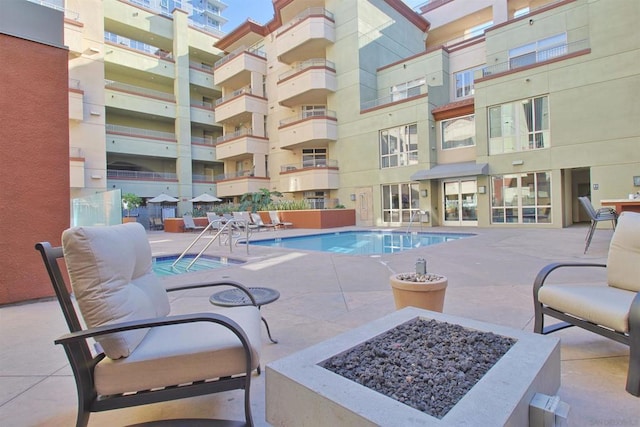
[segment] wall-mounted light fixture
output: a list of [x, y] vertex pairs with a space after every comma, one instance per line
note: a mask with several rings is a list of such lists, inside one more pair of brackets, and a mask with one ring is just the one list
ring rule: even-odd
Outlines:
[[486, 186], [478, 186], [478, 193], [481, 194], [486, 194]]
[[356, 194], [350, 194], [350, 199], [351, 201], [355, 201], [356, 199]]
[[420, 191], [420, 195], [423, 197], [428, 197], [428, 191], [427, 189], [423, 189], [421, 190]]
[[524, 163], [524, 161], [522, 160], [514, 160], [513, 162], [512, 160], [512, 165], [515, 166], [523, 165]]

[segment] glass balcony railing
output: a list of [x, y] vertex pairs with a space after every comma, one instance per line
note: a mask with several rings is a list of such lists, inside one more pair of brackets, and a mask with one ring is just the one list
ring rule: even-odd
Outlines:
[[161, 172], [138, 171], [124, 170], [117, 170], [107, 169], [107, 178], [110, 179], [136, 180], [157, 181], [177, 181], [177, 173]]
[[288, 71], [279, 75], [278, 80], [280, 81], [303, 70], [315, 67], [324, 67], [332, 70], [336, 70], [335, 63], [321, 58], [317, 58], [315, 59], [311, 59], [297, 63], [294, 67]]
[[252, 128], [245, 128], [232, 132], [226, 133], [226, 134], [217, 138], [216, 137], [215, 144], [217, 145], [236, 138], [243, 136], [253, 136], [253, 132]]
[[310, 111], [301, 113], [297, 115], [288, 117], [279, 121], [279, 126], [281, 127], [286, 125], [292, 123], [310, 118], [319, 117], [323, 118], [327, 117], [332, 118], [336, 118], [337, 116], [335, 111], [329, 110], [325, 110], [323, 111]]
[[176, 137], [174, 133], [164, 132], [140, 128], [130, 127], [118, 125], [110, 124], [106, 124], [105, 129], [107, 134], [116, 134], [135, 137], [155, 139], [176, 140]]
[[163, 59], [173, 60], [173, 56], [171, 52], [166, 51], [158, 47], [132, 39], [115, 34], [105, 30], [104, 35], [104, 40], [111, 43], [122, 46], [144, 53], [156, 56]]

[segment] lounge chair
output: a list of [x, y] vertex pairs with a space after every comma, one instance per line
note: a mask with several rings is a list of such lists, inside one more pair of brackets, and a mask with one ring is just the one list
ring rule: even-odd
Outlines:
[[[577, 326], [629, 346], [630, 352], [626, 389], [629, 393], [640, 397], [640, 213], [624, 212], [620, 215], [618, 224], [611, 241], [606, 265], [595, 263], [554, 263], [546, 266], [538, 274], [534, 282], [533, 292], [535, 316], [534, 332], [544, 334], [551, 333], [572, 326]], [[606, 268], [606, 283], [598, 284], [546, 284], [547, 277], [557, 269], [562, 267], [587, 268]], [[559, 319], [563, 322], [544, 327], [544, 315]]]
[[259, 226], [253, 223], [250, 216], [249, 212], [232, 212], [233, 216], [236, 221], [236, 223], [243, 231], [247, 226], [251, 230], [255, 230], [259, 228]]
[[203, 226], [197, 226], [194, 221], [192, 215], [188, 214], [184, 214], [183, 216], [184, 226], [185, 231], [201, 231], [205, 229], [205, 227]]
[[268, 223], [264, 223], [259, 213], [251, 213], [251, 217], [253, 221], [254, 224], [258, 226], [259, 230], [263, 230], [262, 229], [266, 230], [270, 229], [273, 230], [278, 227], [277, 226], [276, 224]]
[[[238, 389], [244, 389], [244, 408], [246, 425], [252, 425], [250, 398], [251, 371], [259, 369], [261, 345], [259, 308], [255, 305], [222, 309], [217, 313], [212, 312], [205, 298], [203, 313], [170, 315], [170, 304], [167, 292], [207, 287], [229, 286], [241, 289], [254, 304], [255, 300], [244, 286], [232, 281], [180, 285], [167, 290], [151, 270], [152, 261], [151, 250], [143, 225], [136, 223], [127, 223], [113, 226], [77, 227], [66, 230], [62, 237], [63, 247], [53, 247], [47, 242], [38, 243], [35, 248], [40, 251], [70, 332], [54, 341], [64, 347], [75, 378], [78, 397], [78, 410], [76, 426], [87, 426], [91, 412], [98, 412]], [[66, 265], [77, 304], [73, 302], [59, 264], [63, 259]], [[91, 348], [94, 338], [97, 343], [95, 352]]]
[[594, 208], [589, 198], [585, 196], [577, 198], [588, 215], [591, 222], [585, 241], [586, 242], [584, 251], [585, 255], [587, 251], [598, 223], [601, 221], [612, 221], [613, 229], [615, 230], [617, 224], [618, 216], [617, 212], [611, 208], [601, 208], [597, 210]]
[[282, 222], [279, 217], [277, 212], [275, 211], [269, 211], [269, 215], [271, 220], [271, 223], [275, 225], [278, 228], [282, 227], [286, 229], [288, 227], [293, 227], [293, 223], [291, 222]]

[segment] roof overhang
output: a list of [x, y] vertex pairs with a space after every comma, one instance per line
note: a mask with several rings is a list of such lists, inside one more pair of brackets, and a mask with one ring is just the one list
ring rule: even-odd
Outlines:
[[488, 164], [484, 163], [466, 162], [464, 163], [457, 163], [436, 165], [430, 169], [422, 170], [415, 173], [411, 176], [411, 180], [418, 181], [425, 180], [460, 177], [484, 175], [488, 175]]

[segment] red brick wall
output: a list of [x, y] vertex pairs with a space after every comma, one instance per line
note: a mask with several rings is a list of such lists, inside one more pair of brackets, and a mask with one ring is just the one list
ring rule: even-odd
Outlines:
[[68, 54], [66, 50], [6, 35], [0, 35], [0, 136], [0, 304], [29, 300], [53, 295], [52, 288], [38, 252], [33, 248], [37, 241], [48, 241], [59, 246], [61, 233], [69, 224], [70, 193], [69, 189]]

